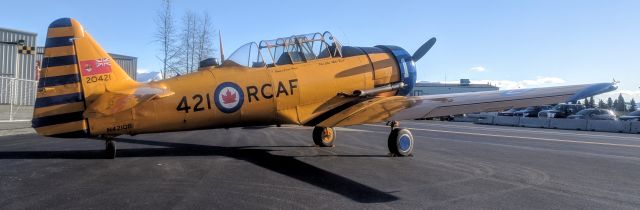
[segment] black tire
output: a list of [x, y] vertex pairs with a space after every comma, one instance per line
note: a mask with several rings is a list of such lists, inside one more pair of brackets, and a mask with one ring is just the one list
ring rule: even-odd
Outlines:
[[312, 133], [313, 140], [315, 145], [322, 147], [332, 147], [334, 146], [334, 142], [336, 138], [336, 133], [334, 128], [318, 127], [314, 127], [313, 134]]
[[105, 158], [110, 159], [115, 159], [116, 155], [116, 148], [115, 141], [108, 140], [106, 143], [105, 156]]
[[388, 141], [388, 147], [391, 154], [395, 156], [410, 156], [412, 152], [413, 148], [413, 144], [414, 142], [413, 137], [411, 133], [408, 129], [398, 128], [394, 128], [389, 136]]

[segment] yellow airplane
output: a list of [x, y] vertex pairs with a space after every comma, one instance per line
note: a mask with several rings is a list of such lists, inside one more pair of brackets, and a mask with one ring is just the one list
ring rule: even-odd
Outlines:
[[131, 79], [75, 19], [61, 18], [51, 23], [48, 31], [32, 124], [38, 134], [45, 136], [71, 138], [96, 137], [106, 139], [107, 158], [115, 158], [116, 152], [114, 137], [123, 134], [136, 134], [263, 125], [275, 125], [290, 124], [315, 127], [311, 136], [315, 144], [322, 147], [333, 146], [336, 136], [335, 127], [384, 122], [392, 128], [387, 142], [390, 152], [397, 156], [409, 156], [413, 149], [413, 137], [409, 130], [397, 127], [399, 120], [452, 115], [475, 112], [503, 110], [507, 108], [549, 104], [576, 100], [616, 89], [613, 83], [604, 83], [546, 88], [421, 96], [409, 96], [416, 82], [416, 62], [428, 52], [435, 42], [435, 38], [430, 39], [412, 55], [400, 47], [388, 45], [369, 47], [342, 46], [329, 32], [309, 34], [249, 43], [241, 47], [219, 65], [211, 60], [204, 60], [197, 72], [148, 83], [140, 83]]

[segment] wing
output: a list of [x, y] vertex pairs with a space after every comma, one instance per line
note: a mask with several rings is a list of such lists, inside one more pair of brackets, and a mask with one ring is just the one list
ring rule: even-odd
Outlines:
[[145, 86], [135, 88], [116, 91], [108, 91], [100, 95], [94, 102], [89, 105], [83, 114], [85, 118], [91, 118], [107, 116], [121, 112], [132, 108], [141, 103], [155, 99], [172, 95], [175, 93], [162, 88]]
[[612, 83], [600, 83], [596, 84], [565, 86], [542, 88], [509, 90], [503, 91], [493, 91], [466, 93], [404, 97], [406, 96], [397, 96], [382, 98], [374, 98], [358, 103], [335, 114], [320, 122], [317, 126], [328, 127], [344, 126], [389, 121], [453, 115], [477, 112], [499, 111], [514, 107], [521, 107], [552, 104], [570, 101], [573, 101], [617, 89]]

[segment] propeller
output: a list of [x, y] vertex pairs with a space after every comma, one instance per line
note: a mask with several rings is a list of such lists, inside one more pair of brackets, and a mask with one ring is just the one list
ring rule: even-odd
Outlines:
[[433, 37], [423, 44], [412, 56], [413, 61], [416, 62], [420, 59], [432, 48], [436, 41], [436, 39], [437, 38]]

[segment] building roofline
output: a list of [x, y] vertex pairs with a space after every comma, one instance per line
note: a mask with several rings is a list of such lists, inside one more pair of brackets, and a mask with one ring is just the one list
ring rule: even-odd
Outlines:
[[117, 57], [121, 59], [126, 59], [133, 60], [138, 58], [136, 57], [130, 56], [118, 54], [113, 53], [109, 53], [110, 56], [113, 57]]
[[24, 31], [13, 29], [6, 28], [2, 27], [0, 27], [0, 30], [8, 31], [13, 32], [25, 34], [37, 36], [37, 33], [33, 32]]

